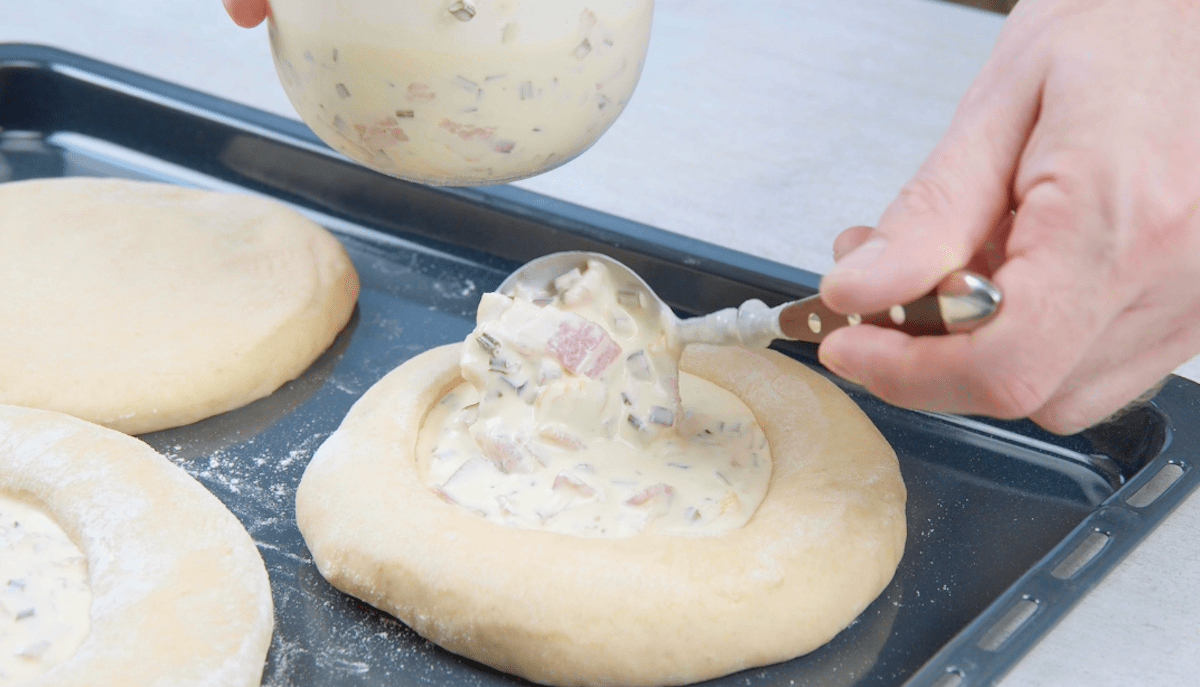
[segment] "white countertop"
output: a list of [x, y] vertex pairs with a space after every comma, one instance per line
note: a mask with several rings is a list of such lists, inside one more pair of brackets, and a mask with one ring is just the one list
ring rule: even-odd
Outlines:
[[[561, 168], [516, 185], [576, 203], [817, 272], [829, 270], [832, 238], [846, 225], [871, 224], [943, 132], [958, 99], [987, 56], [1002, 22], [999, 15], [929, 0], [658, 0], [650, 52], [637, 94], [613, 128], [587, 153]], [[1148, 684], [1195, 684], [1200, 658], [1200, 494], [1195, 494], [1159, 527], [1000, 682], [1003, 687], [1083, 685], [1102, 687]], [[7, 0], [0, 21], [0, 42], [40, 43], [66, 49], [289, 117], [296, 117], [275, 77], [264, 27], [242, 31], [229, 22], [218, 0], [173, 0], [156, 4], [140, 0]], [[1177, 372], [1200, 380], [1200, 362], [1194, 359]]]

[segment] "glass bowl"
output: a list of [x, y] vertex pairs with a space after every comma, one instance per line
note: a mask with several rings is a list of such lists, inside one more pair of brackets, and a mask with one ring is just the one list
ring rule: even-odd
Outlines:
[[525, 178], [561, 165], [583, 152], [605, 132], [629, 101], [641, 73], [649, 37], [654, 0], [270, 0], [269, 37], [279, 79], [300, 117], [325, 143], [362, 164], [395, 177], [437, 185], [479, 185]]

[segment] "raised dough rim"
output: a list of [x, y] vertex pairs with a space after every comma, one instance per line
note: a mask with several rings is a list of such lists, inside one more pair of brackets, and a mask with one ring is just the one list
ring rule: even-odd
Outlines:
[[[458, 377], [458, 343], [424, 352], [393, 371], [368, 391], [310, 462], [297, 493], [297, 521], [321, 573], [336, 587], [400, 618], [422, 635], [456, 653], [539, 682], [558, 685], [682, 684], [791, 658], [821, 646], [853, 620], [888, 584], [905, 545], [904, 490], [894, 453], [868, 419], [839, 389], [802, 365], [776, 352], [691, 347], [682, 367], [721, 371], [725, 374], [702, 375], [747, 399], [739, 385], [815, 408], [821, 416], [799, 424], [822, 434], [821, 456], [857, 458], [873, 453], [877, 470], [853, 470], [850, 477], [812, 462], [797, 474], [822, 473], [821, 493], [865, 484], [871, 488], [849, 501], [825, 498], [845, 516], [833, 523], [810, 520], [804, 503], [778, 500], [778, 489], [788, 489], [777, 446], [804, 440], [803, 433], [763, 422], [777, 466], [764, 503], [745, 527], [713, 537], [642, 536], [623, 539], [589, 539], [498, 526], [437, 498], [412, 470], [394, 469], [406, 449], [396, 438], [411, 432], [413, 443], [426, 411]], [[808, 571], [795, 562], [834, 554], [816, 529], [847, 538], [847, 546], [831, 565]], [[841, 433], [820, 432], [829, 409], [839, 413]], [[503, 569], [487, 564], [492, 560], [527, 561], [523, 568]], [[600, 560], [620, 570], [617, 576], [602, 574]], [[746, 402], [760, 419], [763, 402]]]
[[[183, 471], [136, 438], [61, 413], [0, 404], [0, 490], [38, 505], [55, 520], [88, 558], [88, 577], [92, 592], [89, 633], [71, 657], [30, 680], [21, 682], [21, 687], [102, 687], [168, 681], [172, 684], [200, 686], [258, 685], [272, 634], [274, 613], [268, 574], [251, 538], [233, 514], [211, 493]], [[227, 598], [235, 598], [242, 615], [214, 613], [213, 621], [205, 626], [203, 617], [189, 615], [186, 623], [166, 611], [176, 597], [194, 597], [203, 606]], [[147, 560], [141, 535], [181, 516], [191, 520], [202, 519], [207, 526], [156, 538], [173, 545], [173, 550], [156, 549]], [[196, 558], [208, 561], [223, 577], [195, 580], [197, 569], [187, 564]], [[153, 495], [147, 497], [129, 485], [143, 479]], [[174, 507], [185, 502], [195, 509], [193, 518]], [[162, 562], [175, 563], [163, 576]], [[160, 670], [155, 675], [152, 659], [158, 657]], [[230, 635], [238, 637], [228, 652]], [[155, 649], [164, 649], [162, 656], [152, 656]]]

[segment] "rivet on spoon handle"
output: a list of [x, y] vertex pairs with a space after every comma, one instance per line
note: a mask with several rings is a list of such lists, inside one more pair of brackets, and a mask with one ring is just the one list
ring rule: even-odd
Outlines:
[[932, 293], [907, 304], [894, 306], [887, 311], [860, 316], [839, 314], [826, 307], [817, 296], [782, 306], [780, 317], [780, 327], [790, 338], [818, 342], [834, 330], [862, 322], [902, 331], [911, 335], [940, 335], [970, 331], [988, 321], [998, 310], [1001, 300], [1001, 293], [989, 280], [973, 272], [957, 271], [943, 279]]

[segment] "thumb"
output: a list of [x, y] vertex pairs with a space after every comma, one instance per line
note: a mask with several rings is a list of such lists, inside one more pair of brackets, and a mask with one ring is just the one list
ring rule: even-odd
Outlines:
[[255, 27], [265, 19], [269, 13], [268, 0], [222, 0], [224, 6], [231, 19], [238, 25], [245, 28]]
[[833, 257], [835, 262], [839, 261], [868, 239], [873, 230], [872, 227], [859, 225], [847, 229], [843, 231], [834, 239], [833, 248]]
[[998, 51], [992, 57], [962, 99], [945, 136], [885, 210], [876, 228], [867, 234], [853, 227], [834, 249], [852, 247], [822, 280], [820, 293], [828, 306], [840, 312], [877, 312], [926, 294], [949, 272], [966, 266], [993, 230], [1008, 216], [1011, 202], [1011, 188], [1019, 157], [1037, 117], [1040, 72], [1019, 65], [996, 66], [1003, 57]]

